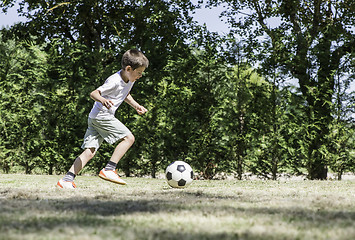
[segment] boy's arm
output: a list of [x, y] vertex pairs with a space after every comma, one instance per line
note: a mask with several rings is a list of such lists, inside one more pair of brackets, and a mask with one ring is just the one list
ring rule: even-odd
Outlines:
[[101, 96], [101, 92], [99, 90], [95, 90], [90, 93], [90, 97], [95, 101], [99, 102], [104, 106], [109, 109], [110, 107], [114, 105], [112, 101], [106, 99]]
[[139, 115], [141, 115], [147, 112], [147, 109], [142, 106], [135, 101], [131, 95], [132, 94], [128, 94], [125, 100], [126, 104], [127, 103], [134, 108], [135, 108]]

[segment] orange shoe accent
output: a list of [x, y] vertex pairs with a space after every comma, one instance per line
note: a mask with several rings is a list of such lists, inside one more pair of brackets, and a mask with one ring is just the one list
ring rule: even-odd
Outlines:
[[74, 189], [77, 188], [76, 184], [73, 182], [74, 181], [70, 182], [62, 181], [62, 179], [59, 181], [58, 180], [56, 187], [62, 188], [63, 189], [68, 187], [64, 187], [61, 183], [61, 181], [64, 182], [69, 183], [71, 184]]
[[100, 177], [105, 178], [106, 178], [106, 176], [102, 170], [101, 170], [99, 174]]
[[59, 180], [57, 183], [57, 187], [63, 188], [64, 187], [60, 184]]

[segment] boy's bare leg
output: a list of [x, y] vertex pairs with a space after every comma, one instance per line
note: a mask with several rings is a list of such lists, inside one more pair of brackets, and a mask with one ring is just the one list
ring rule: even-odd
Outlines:
[[117, 145], [110, 159], [105, 168], [100, 171], [99, 176], [101, 178], [108, 181], [123, 185], [127, 185], [125, 181], [119, 177], [115, 171], [117, 163], [118, 163], [123, 156], [128, 150], [131, 147], [135, 140], [134, 136], [132, 134], [123, 138], [121, 142]]
[[93, 158], [96, 152], [95, 153], [95, 148], [86, 148], [80, 155], [80, 156], [76, 158], [74, 162], [69, 171], [70, 172], [74, 173], [76, 175], [79, 173], [88, 162], [90, 160]]
[[70, 169], [64, 177], [58, 181], [57, 186], [61, 188], [71, 189], [75, 189], [76, 187], [75, 183], [73, 181], [76, 176], [82, 169], [87, 163], [89, 160], [93, 158], [96, 152], [95, 148], [89, 148], [84, 150], [80, 156], [76, 158], [73, 164]]
[[129, 135], [125, 137], [124, 137], [122, 141], [117, 145], [111, 157], [110, 161], [115, 163], [117, 164], [124, 155], [133, 144], [135, 140], [134, 135]]

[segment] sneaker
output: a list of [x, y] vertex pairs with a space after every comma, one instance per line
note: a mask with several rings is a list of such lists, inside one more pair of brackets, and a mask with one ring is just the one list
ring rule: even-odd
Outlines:
[[99, 176], [99, 177], [105, 180], [110, 181], [114, 183], [120, 184], [122, 185], [126, 185], [127, 183], [119, 177], [116, 171], [110, 170], [105, 170], [104, 168], [100, 171]]
[[56, 186], [59, 188], [66, 189], [75, 189], [76, 187], [75, 183], [73, 181], [71, 182], [67, 181], [63, 181], [63, 179], [60, 179], [57, 184]]

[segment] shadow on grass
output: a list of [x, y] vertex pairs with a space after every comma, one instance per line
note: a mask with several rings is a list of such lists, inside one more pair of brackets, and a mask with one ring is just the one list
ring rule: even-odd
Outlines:
[[[313, 210], [307, 207], [275, 207], [259, 206], [241, 207], [235, 202], [247, 200], [241, 197], [225, 196], [218, 196], [201, 192], [187, 192], [183, 191], [165, 192], [158, 195], [138, 196], [143, 199], [105, 199], [105, 196], [85, 197], [75, 197], [67, 199], [42, 199], [34, 195], [20, 195], [7, 198], [11, 194], [11, 190], [2, 191], [0, 202], [0, 237], [9, 232], [15, 232], [25, 234], [64, 229], [64, 233], [69, 229], [97, 229], [94, 231], [112, 231], [125, 236], [135, 236], [131, 239], [291, 239], [281, 233], [274, 232], [269, 235], [261, 235], [244, 230], [234, 229], [224, 233], [212, 233], [208, 231], [198, 233], [184, 230], [184, 222], [177, 231], [174, 227], [163, 228], [158, 226], [160, 224], [164, 226], [164, 223], [155, 224], [148, 221], [141, 226], [133, 220], [125, 220], [125, 216], [153, 215], [163, 213], [169, 215], [173, 218], [183, 211], [191, 213], [191, 218], [195, 215], [213, 217], [217, 219], [222, 216], [231, 216], [238, 222], [238, 216], [249, 216], [255, 219], [265, 217], [271, 221], [275, 219], [281, 219], [285, 223], [303, 227], [312, 226], [318, 227], [329, 226], [341, 228], [354, 226], [355, 218], [355, 212], [319, 209]], [[186, 224], [198, 224], [189, 219]], [[206, 226], [207, 229], [214, 226]]]

